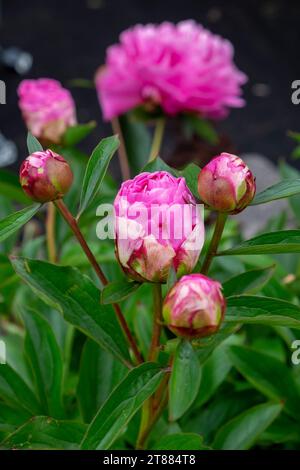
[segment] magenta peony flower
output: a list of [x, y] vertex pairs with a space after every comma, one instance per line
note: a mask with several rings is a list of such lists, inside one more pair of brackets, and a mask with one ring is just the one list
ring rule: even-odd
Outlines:
[[57, 80], [45, 78], [34, 80], [23, 80], [18, 87], [19, 105], [25, 122], [28, 129], [33, 135], [42, 140], [59, 143], [67, 128], [76, 124], [76, 113], [74, 101], [69, 91], [63, 87]]
[[245, 163], [238, 157], [234, 155], [226, 153], [222, 154], [212, 159], [201, 171], [198, 178], [198, 190], [201, 200], [213, 209], [220, 212], [239, 213], [251, 202], [255, 194], [256, 186], [254, 177]]
[[20, 170], [20, 182], [23, 189], [33, 200], [44, 203], [61, 198], [69, 189], [73, 180], [73, 174], [69, 165], [63, 157], [50, 150], [35, 152], [26, 158], [22, 164]]
[[226, 303], [221, 291], [221, 284], [201, 274], [191, 274], [182, 277], [173, 287], [169, 292], [166, 297], [163, 304], [163, 318], [169, 329], [177, 335], [189, 338], [196, 338], [208, 336], [216, 332], [219, 328], [225, 314]]
[[241, 96], [241, 87], [246, 81], [246, 77], [233, 63], [233, 47], [230, 42], [212, 33], [193, 21], [182, 21], [176, 25], [166, 22], [159, 25], [138, 25], [123, 32], [120, 36], [120, 43], [110, 47], [107, 52], [106, 67], [101, 67], [96, 77], [96, 86], [104, 117], [108, 120], [131, 109], [143, 104], [159, 105], [166, 114], [173, 115], [188, 111], [198, 113], [202, 116], [215, 119], [225, 117], [230, 107], [240, 107], [245, 104]]
[[115, 213], [115, 236], [117, 257], [125, 273], [134, 279], [141, 281], [165, 282], [172, 264], [179, 275], [191, 272], [197, 261], [204, 242], [204, 227], [202, 215], [200, 209], [185, 182], [184, 178], [177, 178], [164, 171], [160, 171], [153, 173], [143, 173], [123, 183], [114, 203]]

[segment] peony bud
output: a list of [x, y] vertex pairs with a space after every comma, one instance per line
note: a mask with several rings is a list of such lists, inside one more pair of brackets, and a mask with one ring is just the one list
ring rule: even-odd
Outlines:
[[198, 190], [201, 200], [211, 208], [221, 212], [226, 212], [234, 214], [241, 212], [252, 200], [255, 194], [256, 187], [255, 183], [255, 179], [246, 164], [238, 157], [234, 155], [226, 153], [222, 154], [212, 159], [200, 172], [198, 180]]
[[163, 307], [163, 318], [169, 329], [176, 335], [192, 339], [208, 336], [214, 333], [218, 330], [223, 319], [226, 305], [225, 300], [222, 294], [220, 283], [209, 278], [201, 274], [191, 274], [182, 277], [171, 289], [164, 300]]
[[114, 203], [115, 215], [115, 240], [117, 257], [125, 273], [139, 281], [165, 282], [168, 276], [169, 271], [172, 265], [178, 274], [182, 275], [192, 271], [197, 261], [203, 245], [204, 237], [204, 228], [203, 219], [200, 209], [185, 182], [184, 178], [176, 178], [164, 170], [152, 173], [143, 173], [123, 183]]
[[67, 161], [61, 156], [50, 150], [35, 152], [26, 158], [22, 164], [20, 170], [20, 182], [23, 189], [33, 200], [43, 203], [55, 200], [63, 197], [65, 193], [69, 190], [73, 180], [73, 173]]
[[29, 131], [40, 140], [46, 143], [54, 143], [59, 144], [67, 128], [76, 124], [76, 113], [74, 101], [69, 91], [63, 87], [57, 80], [45, 78], [34, 80], [23, 80], [18, 87], [19, 104], [24, 120]]

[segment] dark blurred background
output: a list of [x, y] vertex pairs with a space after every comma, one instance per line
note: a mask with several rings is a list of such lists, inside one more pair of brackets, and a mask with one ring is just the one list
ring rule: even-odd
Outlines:
[[[1, 5], [0, 45], [4, 47], [17, 46], [30, 53], [33, 58], [33, 66], [25, 78], [50, 77], [57, 78], [68, 88], [72, 79], [81, 78], [92, 80], [97, 67], [103, 63], [107, 46], [117, 41], [119, 33], [126, 28], [137, 23], [158, 22], [165, 20], [176, 22], [185, 19], [193, 18], [214, 32], [232, 41], [235, 48], [235, 63], [249, 76], [249, 82], [244, 88], [247, 104], [245, 108], [232, 111], [228, 119], [219, 126], [233, 141], [239, 151], [261, 153], [275, 161], [290, 154], [295, 145], [287, 135], [288, 130], [300, 130], [300, 107], [291, 103], [291, 83], [300, 77], [298, 44], [300, 21], [300, 3], [280, 0], [258, 1], [242, 1], [146, 0], [2, 0]], [[7, 105], [0, 105], [0, 132], [17, 144], [18, 158], [23, 159], [26, 154], [25, 141], [26, 133], [17, 104], [16, 88], [22, 77], [10, 70], [1, 68], [0, 77], [7, 84]], [[85, 144], [89, 149], [109, 130], [109, 126], [103, 124], [95, 90], [72, 87], [71, 91], [76, 101], [79, 123], [95, 119], [98, 123], [97, 129]]]

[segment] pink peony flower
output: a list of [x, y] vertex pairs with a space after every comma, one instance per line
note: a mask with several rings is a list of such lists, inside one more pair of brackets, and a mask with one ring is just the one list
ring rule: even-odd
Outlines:
[[73, 174], [69, 165], [63, 157], [50, 150], [35, 152], [26, 158], [22, 164], [20, 170], [20, 182], [23, 189], [28, 195], [28, 196], [34, 200], [42, 203], [55, 200], [61, 198], [69, 189], [73, 180]]
[[241, 87], [246, 81], [246, 76], [234, 66], [233, 58], [234, 50], [230, 42], [212, 33], [193, 21], [189, 20], [181, 22], [176, 25], [166, 22], [159, 25], [138, 25], [123, 32], [120, 36], [120, 43], [109, 47], [107, 52], [106, 65], [100, 68], [96, 78], [96, 86], [105, 119], [110, 119], [142, 104], [160, 105], [166, 114], [173, 115], [188, 111], [198, 113], [202, 116], [215, 119], [225, 117], [230, 107], [240, 107], [245, 104], [241, 96]]
[[202, 201], [212, 208], [220, 212], [238, 213], [242, 211], [252, 200], [255, 194], [256, 186], [254, 177], [245, 163], [238, 157], [234, 155], [226, 153], [222, 154], [212, 159], [201, 171], [198, 178], [198, 191]]
[[29, 131], [38, 138], [52, 142], [59, 143], [67, 128], [76, 124], [76, 113], [74, 101], [69, 91], [63, 87], [57, 80], [45, 78], [34, 80], [23, 80], [18, 87], [19, 104], [24, 120]]
[[169, 329], [177, 335], [189, 338], [205, 337], [215, 333], [219, 328], [225, 314], [226, 303], [221, 291], [221, 284], [201, 274], [191, 274], [182, 277], [173, 287], [169, 292], [166, 297], [163, 304], [163, 317]]
[[115, 237], [117, 257], [125, 273], [134, 279], [141, 281], [165, 282], [172, 264], [179, 275], [191, 272], [196, 264], [204, 242], [204, 227], [202, 215], [200, 209], [185, 182], [184, 178], [177, 178], [164, 171], [160, 171], [153, 173], [143, 173], [123, 183], [114, 203], [115, 213]]

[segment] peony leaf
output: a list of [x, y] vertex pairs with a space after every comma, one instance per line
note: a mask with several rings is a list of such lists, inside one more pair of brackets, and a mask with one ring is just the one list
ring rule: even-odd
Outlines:
[[203, 439], [199, 434], [193, 433], [179, 433], [177, 434], [172, 434], [164, 436], [158, 441], [153, 445], [152, 449], [155, 450], [209, 450], [209, 448], [203, 444]]
[[190, 342], [183, 340], [178, 344], [175, 354], [170, 381], [169, 391], [170, 395], [169, 408], [169, 412], [170, 420], [174, 421], [178, 419], [189, 409], [197, 395], [201, 378], [201, 369], [199, 360]]
[[28, 131], [27, 138], [27, 146], [29, 155], [35, 152], [42, 151], [43, 151], [43, 147], [42, 146], [36, 137], [35, 137], [29, 132]]
[[264, 268], [253, 269], [237, 275], [231, 278], [223, 283], [223, 292], [226, 298], [233, 295], [238, 295], [246, 293], [253, 293], [257, 291], [263, 287], [272, 276], [276, 265], [275, 264]]
[[238, 296], [232, 296], [227, 299], [227, 307], [225, 315], [225, 319], [226, 323], [257, 324], [271, 326], [283, 326], [293, 328], [300, 329], [300, 307], [289, 302], [275, 298], [259, 296], [242, 295]]
[[111, 306], [100, 305], [100, 292], [93, 283], [87, 276], [83, 275], [75, 268], [58, 266], [42, 261], [14, 257], [12, 260], [12, 265], [17, 273], [31, 288], [40, 298], [60, 312], [66, 320], [126, 364], [127, 366], [129, 362], [129, 355], [126, 340], [113, 310]]
[[101, 294], [101, 302], [104, 304], [108, 304], [117, 303], [125, 299], [137, 290], [142, 284], [137, 282], [132, 281], [122, 280], [123, 281], [118, 281], [110, 283], [103, 288]]
[[81, 423], [73, 421], [59, 421], [47, 416], [36, 416], [27, 422], [10, 435], [0, 444], [2, 448], [14, 449], [47, 450], [45, 449], [59, 450], [78, 450], [79, 444], [86, 429], [85, 425]]
[[31, 368], [35, 383], [37, 394], [43, 409], [43, 413], [53, 417], [59, 418], [63, 416], [62, 399], [63, 364], [60, 350], [51, 327], [47, 320], [29, 307], [22, 306], [20, 310], [26, 327], [25, 352]]
[[165, 372], [157, 365], [153, 363], [144, 363], [130, 371], [124, 379], [113, 391], [99, 411], [90, 425], [85, 435], [81, 444], [81, 449], [90, 450], [105, 450], [110, 448], [115, 441], [120, 436], [131, 419], [140, 408], [145, 400], [146, 400], [155, 392]]
[[251, 348], [240, 346], [231, 346], [228, 352], [230, 358], [233, 364], [236, 368], [252, 386], [268, 398], [282, 402], [285, 410], [291, 417], [299, 419], [300, 417], [299, 401], [300, 395], [298, 385], [290, 368], [284, 363], [268, 354], [268, 350], [264, 353]]
[[250, 205], [255, 205], [264, 204], [271, 201], [290, 197], [300, 193], [300, 179], [295, 179], [293, 180], [284, 180], [268, 188], [256, 195]]
[[251, 408], [234, 418], [223, 426], [217, 433], [213, 446], [214, 449], [231, 450], [247, 450], [253, 445], [260, 435], [279, 415], [282, 409], [282, 405], [278, 403], [273, 403], [272, 402], [258, 405]]
[[63, 137], [63, 142], [64, 146], [71, 147], [76, 145], [89, 135], [95, 128], [96, 124], [95, 120], [85, 124], [80, 124], [73, 126], [69, 127], [66, 131]]
[[93, 151], [87, 165], [83, 181], [80, 203], [80, 207], [77, 219], [93, 200], [99, 190], [111, 159], [119, 146], [119, 137], [115, 135], [102, 139]]
[[4, 241], [4, 240], [10, 236], [18, 230], [30, 220], [37, 212], [40, 208], [42, 204], [35, 204], [25, 208], [6, 217], [0, 221], [0, 242]]
[[87, 339], [82, 352], [80, 364], [79, 379], [77, 390], [77, 396], [81, 413], [85, 422], [89, 423], [106, 400], [111, 392], [124, 376], [127, 372], [127, 368], [117, 360], [108, 352], [104, 350], [94, 341]]
[[249, 240], [243, 242], [239, 245], [224, 251], [219, 252], [217, 256], [238, 255], [246, 255], [269, 254], [294, 253], [300, 253], [300, 230], [286, 230], [284, 231], [280, 231], [263, 234]]

